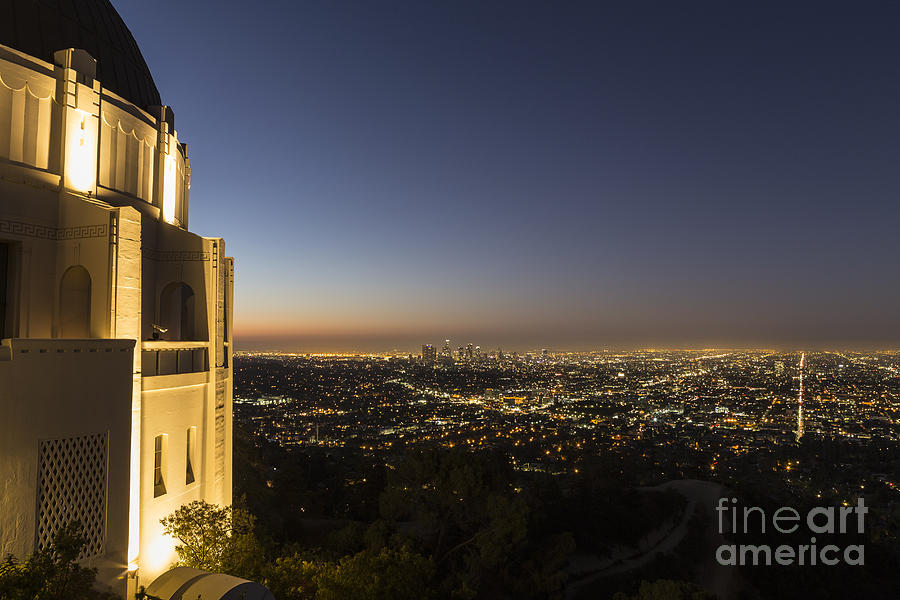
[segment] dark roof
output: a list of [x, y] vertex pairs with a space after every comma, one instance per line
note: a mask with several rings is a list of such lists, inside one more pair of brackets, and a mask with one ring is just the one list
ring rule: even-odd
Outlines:
[[0, 43], [52, 63], [54, 51], [71, 47], [83, 49], [97, 60], [97, 78], [104, 87], [144, 109], [161, 104], [160, 96], [150, 72], [132, 35], [109, 0], [0, 0]]

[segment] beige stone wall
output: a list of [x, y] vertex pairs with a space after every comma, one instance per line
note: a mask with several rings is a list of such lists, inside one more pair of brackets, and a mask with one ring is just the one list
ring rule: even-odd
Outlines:
[[[170, 126], [171, 110], [163, 107], [154, 115], [107, 91], [90, 74], [90, 59], [70, 51], [57, 54], [55, 66], [0, 45], [0, 242], [10, 244], [13, 260], [9, 337], [0, 348], [0, 476], [4, 485], [0, 518], [0, 549], [21, 556], [33, 550], [38, 437], [88, 434], [99, 428], [109, 433], [109, 506], [109, 556], [89, 563], [101, 568], [99, 581], [120, 587], [127, 568], [138, 573], [128, 584], [149, 583], [175, 561], [174, 540], [163, 536], [159, 520], [196, 498], [228, 506], [232, 497], [232, 355], [231, 332], [234, 266], [220, 238], [204, 238], [187, 231], [190, 167], [186, 149]], [[30, 339], [60, 337], [62, 330], [61, 282], [72, 267], [83, 268], [90, 278], [89, 340]], [[166, 288], [182, 282], [194, 292], [190, 307], [194, 325], [191, 340], [151, 339], [162, 317], [162, 299]], [[154, 495], [154, 438], [166, 434], [166, 494]], [[188, 483], [185, 476], [187, 430], [196, 426], [195, 481]], [[160, 352], [176, 371], [142, 373], [143, 364], [159, 364]], [[47, 352], [16, 355], [15, 350], [39, 342]], [[109, 357], [124, 344], [135, 350]], [[179, 351], [192, 357], [183, 367]], [[22, 431], [8, 432], [30, 418]]]
[[124, 576], [127, 563], [129, 475], [130, 469], [130, 403], [132, 384], [130, 373], [134, 346], [134, 340], [4, 340], [0, 349], [0, 491], [0, 553], [21, 557], [33, 551], [36, 538], [39, 456], [40, 441], [108, 432], [107, 513], [104, 555], [87, 560], [87, 565], [100, 568], [99, 580], [124, 591]]
[[[207, 480], [202, 473], [202, 464], [210, 459], [202, 450], [203, 437], [209, 433], [204, 426], [204, 419], [208, 410], [207, 403], [209, 371], [189, 374], [156, 376], [143, 379], [142, 402], [141, 448], [142, 464], [141, 469], [140, 576], [145, 585], [169, 568], [176, 557], [174, 551], [174, 540], [163, 536], [160, 520], [188, 502], [205, 498], [211, 500], [205, 490]], [[165, 479], [166, 494], [154, 497], [154, 442], [156, 435], [168, 435]], [[195, 466], [195, 482], [186, 483], [186, 432], [189, 427], [197, 427], [197, 460]]]

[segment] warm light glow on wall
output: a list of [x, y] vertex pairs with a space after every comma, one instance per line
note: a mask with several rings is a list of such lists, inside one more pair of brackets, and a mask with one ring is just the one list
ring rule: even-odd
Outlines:
[[66, 179], [67, 187], [83, 192], [92, 191], [96, 182], [97, 162], [97, 126], [96, 121], [89, 113], [76, 109], [72, 109], [68, 121], [68, 143], [66, 159]]
[[142, 555], [140, 562], [142, 570], [146, 570], [150, 573], [161, 573], [167, 570], [178, 558], [175, 550], [176, 540], [170, 536], [160, 533], [151, 542], [149, 546], [149, 551], [146, 557]]
[[169, 223], [176, 223], [176, 189], [175, 185], [177, 172], [176, 165], [176, 158], [174, 154], [170, 153], [165, 156], [165, 166], [163, 196], [163, 219]]
[[129, 533], [127, 555], [129, 563], [136, 563], [139, 555], [140, 541], [140, 454], [141, 410], [138, 395], [138, 402], [132, 401], [132, 423], [130, 469]]

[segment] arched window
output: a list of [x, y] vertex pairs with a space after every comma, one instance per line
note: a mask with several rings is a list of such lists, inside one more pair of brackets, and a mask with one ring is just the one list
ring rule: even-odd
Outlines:
[[75, 265], [68, 268], [63, 275], [60, 284], [60, 304], [59, 311], [60, 321], [59, 336], [63, 338], [91, 338], [91, 279], [89, 273], [83, 266]]
[[173, 341], [190, 341], [194, 339], [195, 333], [194, 325], [195, 313], [195, 296], [192, 288], [183, 282], [174, 282], [167, 285], [163, 290], [160, 297], [160, 321], [159, 325], [168, 331], [161, 336], [166, 340]]

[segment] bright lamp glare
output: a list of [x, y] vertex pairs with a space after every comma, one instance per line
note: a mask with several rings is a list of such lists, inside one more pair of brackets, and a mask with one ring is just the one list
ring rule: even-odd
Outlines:
[[82, 111], [78, 110], [75, 117], [71, 122], [68, 149], [68, 155], [66, 159], [66, 171], [69, 187], [79, 191], [86, 192], [92, 189], [96, 179], [96, 140], [89, 130], [89, 115]]
[[163, 219], [169, 223], [175, 223], [176, 218], [175, 214], [176, 206], [176, 189], [175, 185], [176, 173], [176, 161], [175, 156], [171, 154], [167, 154], [165, 158], [165, 174], [163, 202]]
[[171, 567], [171, 566], [177, 559], [177, 555], [175, 549], [176, 542], [172, 537], [158, 533], [154, 540], [149, 544], [149, 552], [142, 560], [142, 570], [145, 566], [150, 573], [160, 573]]

